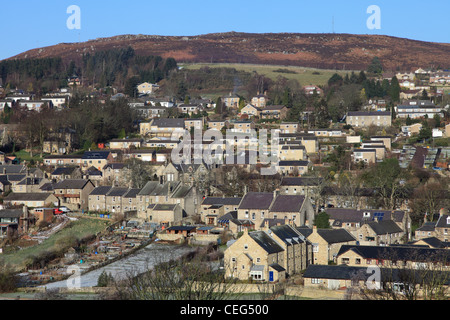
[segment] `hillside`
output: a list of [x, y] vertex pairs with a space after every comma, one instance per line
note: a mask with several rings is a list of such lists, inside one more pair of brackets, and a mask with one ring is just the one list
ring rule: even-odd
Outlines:
[[241, 63], [298, 66], [325, 69], [364, 70], [374, 57], [378, 56], [382, 62], [385, 70], [396, 71], [394, 70], [409, 71], [421, 67], [450, 68], [450, 44], [426, 42], [379, 35], [323, 34], [309, 34], [275, 33], [262, 34], [229, 32], [185, 37], [178, 36], [124, 35], [107, 38], [101, 38], [80, 43], [64, 43], [42, 48], [34, 49], [10, 58], [31, 58], [60, 57], [65, 61], [78, 61], [84, 53], [100, 51], [116, 48], [124, 48], [130, 45], [138, 54], [147, 55], [159, 55], [163, 57], [173, 57], [180, 63]]

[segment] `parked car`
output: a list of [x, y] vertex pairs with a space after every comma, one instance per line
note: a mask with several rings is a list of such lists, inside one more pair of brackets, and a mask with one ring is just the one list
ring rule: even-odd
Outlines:
[[63, 212], [63, 211], [57, 208], [53, 209], [53, 214], [58, 215], [62, 214]]
[[58, 208], [60, 210], [65, 213], [72, 211], [71, 210], [64, 206], [62, 206]]

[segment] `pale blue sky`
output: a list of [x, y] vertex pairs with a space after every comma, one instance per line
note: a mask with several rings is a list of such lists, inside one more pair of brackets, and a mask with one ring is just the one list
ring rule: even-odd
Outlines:
[[[31, 49], [67, 42], [85, 41], [97, 38], [126, 34], [171, 35], [179, 35], [186, 36], [229, 31], [263, 33], [291, 32], [296, 33], [332, 33], [334, 20], [334, 32], [339, 33], [370, 34], [381, 34], [418, 40], [450, 43], [450, 30], [448, 23], [450, 0], [431, 0], [426, 2], [418, 0], [344, 0], [340, 1], [332, 0], [313, 1], [295, 0], [261, 1], [247, 0], [230, 0], [226, 1], [212, 0], [168, 0], [162, 1], [138, 0], [122, 1], [108, 0], [16, 0], [3, 2], [0, 6], [2, 35], [0, 39], [0, 59], [7, 58]], [[365, 22], [372, 15], [366, 12], [369, 5], [378, 5], [381, 13], [381, 29], [369, 30]], [[70, 16], [66, 9], [71, 5], [77, 5], [80, 9], [81, 30], [69, 30], [66, 23]]]

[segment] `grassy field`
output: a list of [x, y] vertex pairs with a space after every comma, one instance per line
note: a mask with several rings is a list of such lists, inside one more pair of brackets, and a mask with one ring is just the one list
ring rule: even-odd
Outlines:
[[76, 241], [97, 233], [105, 229], [109, 222], [102, 220], [85, 218], [81, 218], [75, 221], [71, 221], [68, 226], [51, 236], [38, 245], [22, 249], [16, 252], [3, 254], [0, 258], [2, 260], [15, 269], [20, 270], [32, 259], [48, 252], [60, 251], [69, 247]]
[[343, 76], [347, 73], [350, 75], [351, 71], [345, 70], [326, 70], [292, 66], [281, 66], [263, 65], [247, 64], [207, 63], [200, 63], [196, 64], [180, 64], [180, 67], [188, 69], [198, 69], [205, 66], [212, 68], [226, 67], [249, 72], [255, 71], [259, 74], [264, 75], [274, 80], [276, 80], [279, 75], [288, 79], [296, 79], [302, 86], [309, 85], [323, 85], [327, 83], [329, 78], [335, 73], [337, 73]]

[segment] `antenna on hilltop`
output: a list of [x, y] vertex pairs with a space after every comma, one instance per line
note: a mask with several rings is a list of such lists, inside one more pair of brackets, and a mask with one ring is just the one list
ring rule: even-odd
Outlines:
[[334, 16], [332, 16], [332, 33], [334, 34], [335, 33], [334, 24]]

